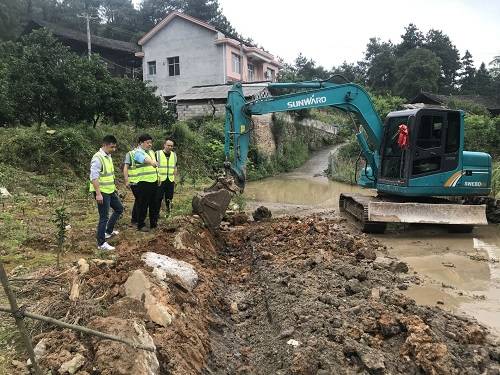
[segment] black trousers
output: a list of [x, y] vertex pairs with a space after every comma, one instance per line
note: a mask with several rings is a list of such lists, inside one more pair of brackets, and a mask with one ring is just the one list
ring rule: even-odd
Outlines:
[[160, 186], [158, 186], [156, 194], [155, 217], [158, 219], [161, 208], [162, 201], [165, 197], [165, 204], [168, 210], [170, 209], [169, 204], [173, 199], [175, 183], [170, 181], [167, 179], [162, 182]]
[[136, 186], [136, 204], [137, 220], [137, 224], [138, 230], [145, 226], [145, 219], [149, 210], [150, 227], [153, 228], [157, 226], [158, 218], [158, 214], [159, 210], [157, 210], [156, 205], [156, 195], [158, 186], [156, 182], [148, 182], [140, 181]]
[[131, 215], [131, 223], [133, 224], [137, 224], [137, 189], [137, 185], [133, 184], [135, 185], [130, 185], [130, 188], [132, 193], [134, 197], [134, 202]]

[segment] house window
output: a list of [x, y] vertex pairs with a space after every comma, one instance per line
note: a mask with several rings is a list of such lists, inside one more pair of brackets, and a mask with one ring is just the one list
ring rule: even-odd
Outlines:
[[232, 72], [240, 74], [241, 72], [240, 65], [241, 61], [240, 56], [234, 53], [232, 53]]
[[149, 61], [148, 64], [148, 74], [151, 75], [156, 75], [156, 61]]
[[254, 71], [255, 73], [254, 65], [249, 63], [248, 64], [248, 81], [250, 82], [254, 81]]
[[170, 57], [167, 59], [168, 63], [169, 72], [169, 76], [175, 76], [180, 75], [180, 71], [179, 56], [174, 56], [176, 57]]
[[276, 77], [275, 75], [275, 71], [273, 69], [269, 68], [267, 68], [266, 73], [266, 79], [274, 82]]

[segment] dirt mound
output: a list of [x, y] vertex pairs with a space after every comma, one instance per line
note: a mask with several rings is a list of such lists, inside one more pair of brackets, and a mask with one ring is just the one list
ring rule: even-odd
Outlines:
[[[218, 234], [210, 233], [198, 218], [184, 218], [160, 231], [150, 242], [122, 244], [116, 262], [90, 261], [88, 272], [82, 273], [76, 266], [52, 282], [36, 282], [25, 288], [23, 297], [32, 296], [27, 310], [53, 316], [71, 323], [78, 323], [140, 343], [156, 346], [156, 353], [137, 350], [123, 344], [40, 325], [31, 327], [43, 332], [34, 341], [47, 349], [39, 360], [43, 368], [55, 374], [69, 373], [69, 369], [80, 375], [98, 372], [104, 374], [270, 374], [426, 373], [430, 374], [493, 373], [498, 369], [498, 348], [489, 343], [486, 330], [467, 318], [454, 316], [436, 308], [420, 307], [397, 291], [414, 282], [415, 276], [407, 274], [404, 263], [376, 259], [384, 250], [373, 238], [348, 230], [340, 219], [324, 219], [318, 216], [302, 218], [288, 217], [232, 227]], [[141, 260], [142, 254], [149, 251], [189, 263], [197, 273], [198, 280], [192, 291], [177, 277], [161, 277]], [[75, 282], [79, 285], [79, 295], [73, 302], [68, 298]]]
[[373, 238], [348, 231], [338, 220], [324, 220], [318, 217], [287, 218], [263, 224], [257, 224], [225, 234], [227, 267], [226, 279], [230, 281], [225, 292], [226, 310], [219, 314], [230, 314], [221, 331], [212, 333], [213, 351], [209, 367], [215, 373], [270, 374], [344, 374], [368, 372], [374, 374], [390, 373], [394, 374], [425, 373], [430, 374], [497, 373], [499, 367], [495, 357], [496, 349], [486, 341], [486, 329], [473, 322], [459, 318], [435, 308], [419, 307], [411, 300], [397, 292], [398, 286], [410, 284], [415, 277], [398, 272], [393, 263], [373, 262], [375, 252], [383, 250]]

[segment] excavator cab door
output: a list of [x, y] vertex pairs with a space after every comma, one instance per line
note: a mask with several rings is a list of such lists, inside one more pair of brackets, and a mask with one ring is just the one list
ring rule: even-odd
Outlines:
[[[381, 166], [379, 174], [379, 182], [388, 184], [406, 186], [409, 175], [408, 170], [409, 150], [402, 148], [398, 142], [399, 136], [399, 130], [401, 125], [406, 125], [410, 130], [414, 127], [414, 123], [415, 117], [410, 115], [403, 115], [399, 116], [388, 117], [384, 126], [384, 138], [381, 149]], [[411, 140], [411, 130], [410, 131], [410, 142]]]

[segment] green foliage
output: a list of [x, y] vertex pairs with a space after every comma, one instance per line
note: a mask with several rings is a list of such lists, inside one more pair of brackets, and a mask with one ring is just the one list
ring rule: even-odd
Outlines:
[[500, 117], [491, 118], [491, 117], [483, 115], [469, 115], [465, 117], [465, 149], [473, 151], [481, 151], [489, 153], [495, 158], [500, 156]]
[[394, 96], [389, 94], [385, 94], [379, 95], [375, 94], [370, 96], [374, 104], [376, 111], [383, 122], [389, 112], [398, 110], [402, 109], [402, 105], [407, 101], [403, 98], [398, 96]]
[[433, 52], [440, 60], [440, 72], [442, 72], [439, 77], [437, 91], [442, 94], [448, 94], [453, 91], [458, 70], [460, 67], [460, 55], [455, 45], [451, 41], [449, 37], [440, 30], [430, 29], [426, 35], [425, 42], [423, 47]]
[[500, 198], [500, 162], [496, 162], [493, 166], [492, 181], [492, 195], [497, 198]]
[[447, 105], [449, 108], [454, 109], [462, 110], [469, 114], [481, 115], [489, 117], [490, 113], [486, 107], [482, 105], [469, 101], [460, 100], [452, 97]]
[[91, 59], [82, 58], [71, 52], [58, 41], [47, 31], [42, 29], [23, 37], [20, 43], [0, 46], [0, 51], [12, 51], [0, 57], [0, 124], [9, 124], [16, 120], [26, 125], [36, 122], [40, 128], [43, 123], [51, 125], [87, 122], [95, 128], [98, 122], [118, 123], [130, 119], [137, 127], [156, 126], [167, 126], [174, 121], [172, 113], [168, 113], [163, 107], [161, 98], [155, 95], [155, 88], [142, 81], [125, 78], [115, 78], [111, 76], [103, 61], [95, 54]]
[[418, 94], [421, 90], [427, 91], [436, 92], [440, 75], [440, 59], [430, 50], [423, 48], [410, 50], [398, 60], [395, 67], [395, 77], [396, 81], [395, 88], [395, 92], [399, 95], [407, 98], [411, 98]]
[[366, 73], [366, 84], [373, 89], [380, 92], [387, 92], [394, 86], [394, 72], [396, 60], [395, 53], [395, 46], [390, 42], [383, 42], [378, 38], [370, 38], [366, 48], [364, 61], [360, 64]]
[[458, 82], [460, 86], [460, 90], [462, 94], [473, 94], [476, 90], [476, 70], [473, 61], [472, 56], [467, 49], [464, 55], [461, 60], [461, 70], [462, 70], [459, 74], [459, 78]]

